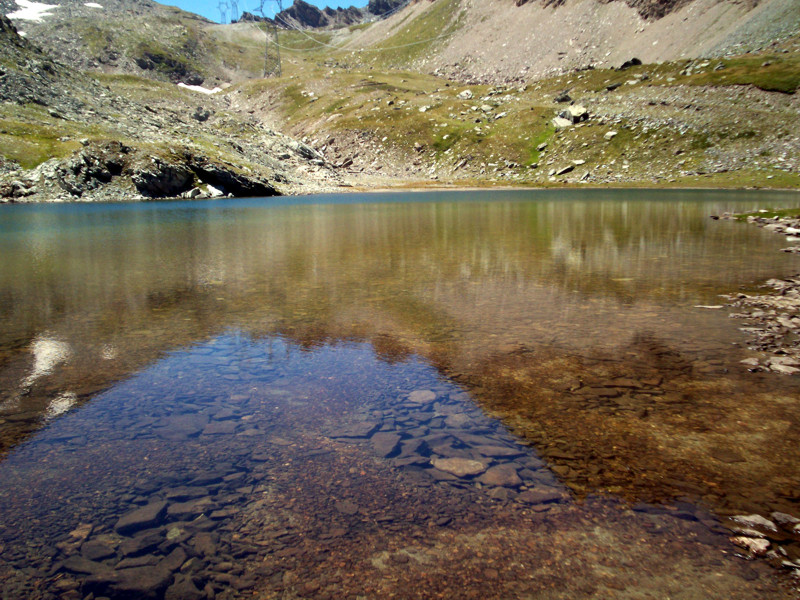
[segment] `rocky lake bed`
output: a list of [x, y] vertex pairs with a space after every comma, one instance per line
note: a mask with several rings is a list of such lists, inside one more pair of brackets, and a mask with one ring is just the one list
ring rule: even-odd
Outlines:
[[[311, 352], [288, 348], [279, 339], [255, 344], [228, 336], [167, 359], [61, 421], [7, 458], [3, 472], [0, 570], [6, 594], [29, 598], [196, 598], [285, 597], [334, 598], [397, 594], [422, 598], [461, 581], [467, 598], [532, 589], [570, 589], [581, 598], [631, 585], [633, 574], [625, 561], [638, 560], [637, 569], [657, 571], [666, 559], [674, 570], [668, 589], [687, 577], [711, 595], [769, 598], [769, 566], [740, 559], [766, 556], [787, 570], [796, 566], [797, 519], [781, 513], [769, 519], [744, 515], [721, 521], [693, 504], [619, 506], [601, 498], [578, 503], [534, 451], [477, 408], [466, 393], [413, 360], [395, 367], [371, 364], [370, 351], [360, 346]], [[26, 484], [25, 469], [49, 490], [44, 498]], [[588, 520], [610, 531], [581, 539]], [[520, 574], [528, 567], [549, 574], [532, 582]], [[580, 576], [571, 567], [574, 559], [593, 562]], [[403, 381], [411, 377], [426, 388], [409, 389]], [[622, 536], [601, 554], [607, 536]], [[739, 596], [735, 582], [747, 585], [748, 595]], [[266, 343], [282, 358], [266, 358]], [[698, 574], [710, 569], [718, 574], [711, 581]], [[172, 383], [176, 378], [186, 382], [177, 393]]]

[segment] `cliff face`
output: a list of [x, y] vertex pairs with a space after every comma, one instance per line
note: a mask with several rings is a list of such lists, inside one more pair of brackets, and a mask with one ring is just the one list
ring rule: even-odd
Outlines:
[[275, 19], [278, 24], [289, 27], [314, 28], [333, 27], [341, 27], [360, 22], [363, 18], [360, 10], [354, 7], [333, 9], [328, 7], [322, 10], [301, 0], [295, 0], [292, 6], [277, 14]]
[[[694, 0], [597, 0], [605, 4], [620, 1], [622, 1], [630, 7], [636, 9], [643, 18], [650, 20], [658, 19], [662, 18], [668, 14], [690, 4]], [[566, 0], [509, 0], [520, 6], [529, 3], [539, 2], [545, 6], [561, 6], [565, 4]], [[751, 8], [756, 6], [761, 0], [743, 0], [742, 4]]]
[[370, 0], [367, 7], [368, 12], [376, 16], [383, 16], [401, 6], [407, 4], [407, 0]]
[[[333, 8], [327, 7], [321, 10], [315, 6], [301, 0], [294, 0], [292, 6], [276, 14], [274, 21], [279, 27], [304, 29], [311, 28], [322, 28], [335, 29], [366, 22], [375, 17], [381, 17], [408, 3], [410, 0], [370, 0], [368, 6], [363, 9], [352, 6], [348, 8]], [[244, 12], [239, 21], [265, 21], [274, 22], [270, 19], [263, 18], [248, 12]]]

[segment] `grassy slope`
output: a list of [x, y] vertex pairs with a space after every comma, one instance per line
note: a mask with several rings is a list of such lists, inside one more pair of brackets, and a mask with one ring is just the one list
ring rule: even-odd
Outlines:
[[[736, 124], [723, 118], [683, 131], [668, 127], [643, 129], [627, 117], [618, 122], [601, 123], [595, 118], [586, 126], [555, 133], [550, 121], [561, 107], [551, 100], [561, 90], [570, 89], [573, 97], [602, 99], [607, 85], [623, 84], [613, 95], [621, 103], [647, 85], [657, 90], [686, 90], [688, 86], [728, 88], [747, 84], [771, 92], [794, 93], [800, 84], [800, 55], [790, 39], [785, 45], [793, 50], [784, 54], [779, 47], [768, 53], [707, 61], [695, 60], [637, 67], [621, 72], [610, 70], [587, 71], [536, 82], [523, 91], [512, 89], [493, 90], [487, 86], [469, 86], [475, 98], [468, 101], [457, 99], [458, 85], [413, 71], [414, 62], [434, 50], [442, 37], [461, 26], [458, 0], [439, 0], [415, 17], [408, 16], [393, 28], [391, 36], [372, 47], [369, 52], [355, 53], [330, 48], [344, 44], [320, 33], [317, 48], [308, 36], [294, 32], [285, 37], [298, 52], [284, 51], [285, 79], [243, 83], [239, 88], [255, 105], [269, 97], [268, 105], [277, 110], [291, 133], [319, 138], [347, 133], [374, 140], [407, 154], [409, 162], [420, 157], [444, 170], [444, 176], [464, 180], [504, 172], [507, 181], [554, 183], [542, 175], [575, 159], [586, 160], [586, 167], [612, 173], [627, 164], [625, 173], [638, 184], [800, 187], [798, 173], [744, 164], [727, 173], [707, 172], [708, 149], [738, 149], [754, 145], [770, 133], [774, 123]], [[626, 83], [639, 74], [650, 78], [635, 86]], [[602, 136], [613, 129], [617, 134], [610, 142]], [[662, 167], [654, 178], [650, 172], [656, 163]], [[466, 160], [467, 170], [451, 171]], [[368, 28], [361, 27], [353, 33], [357, 44], [358, 35]], [[536, 149], [545, 142], [549, 146], [543, 154]], [[526, 168], [540, 162], [540, 170]], [[481, 108], [488, 105], [492, 110], [485, 114]], [[423, 153], [414, 152], [421, 144]], [[506, 112], [500, 120], [493, 117]]]
[[410, 67], [415, 61], [428, 55], [450, 35], [456, 32], [463, 23], [461, 0], [438, 0], [411, 22], [403, 22], [395, 28], [394, 34], [374, 46], [371, 52], [366, 55], [365, 59], [373, 68], [394, 69]]
[[[469, 86], [475, 98], [465, 101], [456, 96], [464, 88], [432, 76], [400, 71], [348, 71], [315, 64], [306, 57], [296, 58], [285, 79], [242, 83], [239, 89], [254, 102], [269, 94], [292, 133], [313, 136], [346, 132], [365, 134], [413, 157], [415, 144], [424, 146], [426, 156], [445, 170], [463, 161], [483, 168], [488, 176], [510, 162], [520, 165], [514, 169], [522, 182], [541, 177], [541, 172], [524, 168], [547, 159], [555, 148], [562, 148], [556, 166], [563, 166], [568, 155], [584, 160], [588, 166], [628, 162], [631, 176], [641, 184], [665, 183], [665, 175], [655, 182], [646, 174], [654, 162], [676, 165], [668, 182], [677, 185], [800, 187], [798, 175], [777, 169], [768, 173], [773, 178], [767, 181], [765, 171], [744, 167], [728, 173], [701, 173], [708, 149], [759, 141], [772, 125], [764, 123], [764, 131], [723, 121], [685, 134], [666, 127], [641, 132], [626, 122], [589, 125], [556, 133], [550, 122], [560, 107], [551, 100], [560, 91], [568, 87], [575, 98], [594, 94], [611, 84], [629, 80], [647, 71], [652, 79], [642, 84], [622, 86], [614, 94], [623, 99], [644, 85], [665, 89], [680, 85], [721, 85], [710, 78], [724, 71], [701, 72], [684, 75], [685, 63], [647, 65], [624, 72], [600, 70], [544, 80], [522, 91], [514, 88], [493, 90], [487, 86]], [[731, 64], [747, 63], [735, 76], [740, 80], [748, 78], [747, 84], [764, 75], [751, 66], [762, 59], [748, 57], [730, 60]], [[496, 121], [480, 108], [491, 106], [490, 115], [507, 114]], [[549, 143], [548, 154], [541, 155], [537, 148], [543, 143]], [[605, 140], [604, 134], [612, 130], [619, 132], [611, 141]], [[694, 171], [698, 174], [680, 175], [678, 171]]]
[[[373, 139], [413, 159], [438, 166], [444, 176], [465, 182], [503, 174], [508, 182], [552, 184], [546, 173], [575, 159], [586, 160], [586, 168], [617, 170], [627, 162], [629, 179], [645, 184], [800, 187], [797, 174], [775, 169], [768, 172], [746, 165], [727, 173], [702, 173], [707, 149], [759, 141], [766, 131], [725, 122], [681, 135], [670, 127], [643, 131], [627, 121], [601, 124], [595, 118], [587, 126], [556, 133], [550, 121], [561, 107], [551, 101], [559, 91], [569, 88], [574, 98], [601, 97], [606, 87], [646, 73], [650, 80], [634, 86], [624, 85], [613, 93], [621, 99], [646, 85], [662, 90], [677, 86], [718, 86], [750, 85], [792, 94], [800, 83], [800, 58], [796, 50], [709, 61], [687, 61], [637, 67], [621, 72], [610, 70], [588, 71], [540, 81], [523, 90], [470, 86], [475, 99], [463, 101], [456, 96], [463, 87], [432, 76], [391, 67], [407, 66], [436, 47], [437, 38], [460, 27], [459, 0], [441, 0], [393, 29], [393, 35], [358, 57], [361, 68], [341, 68], [355, 61], [352, 52], [334, 49], [347, 42], [348, 32], [281, 32], [285, 76], [277, 80], [248, 79], [227, 92], [243, 94], [251, 106], [272, 108], [271, 120], [278, 115], [289, 133], [313, 137], [346, 134]], [[263, 64], [263, 38], [256, 25], [216, 26], [186, 18], [180, 10], [168, 15], [158, 42], [147, 39], [172, 55], [189, 56], [187, 48], [203, 58], [206, 72], [238, 69], [239, 74], [258, 72]], [[55, 120], [39, 107], [0, 106], [0, 152], [30, 167], [50, 157], [67, 155], [75, 149], [77, 136], [100, 139], [114, 135], [100, 126], [91, 127]], [[168, 100], [174, 93], [178, 104], [202, 103], [202, 98], [186, 97], [169, 85], [150, 83], [135, 76], [96, 76], [123, 96], [142, 102]], [[118, 46], [129, 50], [141, 48], [143, 29], [112, 27], [113, 35], [79, 22], [86, 30], [83, 43], [100, 52], [111, 35]], [[659, 162], [673, 166], [671, 175], [650, 176], [650, 167]], [[352, 28], [348, 33], [357, 40], [369, 25]], [[602, 136], [613, 129], [618, 135], [609, 141]], [[681, 149], [680, 158], [673, 158], [675, 147]], [[549, 144], [543, 154], [537, 148], [543, 143]], [[539, 170], [527, 168], [536, 162]]]

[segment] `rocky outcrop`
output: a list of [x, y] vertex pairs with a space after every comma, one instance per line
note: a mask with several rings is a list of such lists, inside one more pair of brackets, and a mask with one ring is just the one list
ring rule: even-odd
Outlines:
[[87, 192], [98, 188], [111, 182], [113, 178], [121, 174], [125, 166], [127, 155], [131, 152], [130, 148], [118, 142], [111, 142], [90, 148], [86, 148], [64, 163], [58, 166], [55, 172], [55, 179], [59, 187], [71, 195], [77, 197], [81, 197]]
[[395, 9], [408, 3], [408, 0], [370, 0], [367, 7], [368, 12], [376, 16], [383, 16], [390, 12], [394, 11]]
[[300, 27], [305, 28], [319, 28], [328, 25], [328, 19], [320, 9], [301, 0], [295, 0], [292, 6], [287, 9], [276, 14], [275, 19], [277, 23], [290, 28]]
[[186, 165], [167, 162], [158, 158], [151, 158], [151, 164], [143, 168], [134, 167], [130, 175], [131, 181], [142, 196], [152, 198], [176, 197], [191, 188], [193, 183], [193, 173]]
[[135, 57], [134, 61], [139, 68], [145, 71], [154, 71], [166, 75], [171, 82], [176, 83], [181, 82], [189, 85], [201, 85], [205, 79], [187, 64], [185, 60], [167, 55], [160, 52], [156, 52], [148, 50], [142, 50], [140, 55]]
[[252, 21], [258, 22], [263, 21], [273, 23], [283, 28], [324, 28], [335, 29], [365, 22], [375, 17], [382, 17], [407, 4], [410, 0], [370, 0], [369, 4], [363, 9], [352, 6], [348, 8], [334, 8], [328, 7], [320, 9], [302, 0], [295, 0], [292, 6], [278, 13], [273, 20], [247, 12], [243, 12], [239, 20], [243, 22]]
[[271, 183], [261, 176], [243, 173], [231, 166], [191, 152], [172, 152], [167, 156], [156, 156], [143, 149], [135, 149], [118, 142], [90, 143], [67, 160], [52, 159], [34, 169], [20, 173], [0, 184], [0, 201], [13, 202], [48, 198], [63, 200], [127, 200], [135, 197], [152, 199], [161, 198], [217, 196], [272, 196], [280, 194]]
[[[658, 19], [663, 17], [671, 12], [679, 9], [686, 5], [690, 4], [693, 0], [623, 0], [627, 5], [637, 10], [644, 19]], [[540, 0], [546, 6], [564, 6], [565, 0]], [[512, 0], [518, 7], [526, 4], [531, 0]], [[749, 4], [755, 6], [759, 0], [750, 0]], [[608, 2], [615, 0], [604, 0]]]
[[363, 10], [355, 7], [343, 8], [333, 8], [327, 7], [322, 10], [301, 0], [295, 0], [292, 6], [276, 14], [274, 20], [247, 12], [243, 12], [239, 21], [266, 22], [273, 23], [282, 28], [291, 29], [322, 28], [339, 28], [363, 22], [365, 15]]
[[57, 67], [52, 61], [26, 40], [19, 35], [17, 29], [9, 19], [0, 15], [0, 101], [9, 101], [21, 104], [31, 103], [47, 105], [57, 92], [53, 87]]
[[238, 173], [230, 167], [214, 162], [205, 157], [199, 156], [192, 156], [188, 162], [189, 167], [200, 182], [210, 185], [224, 193], [239, 197], [274, 196], [279, 194], [275, 188], [267, 181], [255, 176]]

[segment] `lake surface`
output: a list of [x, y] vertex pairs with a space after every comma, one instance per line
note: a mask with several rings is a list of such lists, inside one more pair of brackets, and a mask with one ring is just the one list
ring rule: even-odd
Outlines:
[[625, 190], [424, 193], [106, 205], [9, 206], [0, 211], [0, 584], [5, 598], [468, 598], [795, 598], [793, 570], [780, 565], [800, 558], [800, 543], [790, 528], [771, 536], [772, 558], [755, 559], [728, 540], [742, 528], [729, 517], [780, 512], [800, 518], [800, 384], [795, 377], [750, 372], [739, 362], [751, 356], [739, 321], [730, 318], [720, 294], [756, 291], [766, 280], [796, 274], [798, 257], [780, 252], [787, 240], [749, 225], [708, 218], [726, 212], [800, 206], [797, 194]]

